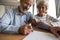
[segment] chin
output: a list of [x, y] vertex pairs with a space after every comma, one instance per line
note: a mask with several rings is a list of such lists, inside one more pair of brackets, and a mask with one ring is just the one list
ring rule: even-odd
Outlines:
[[28, 10], [23, 10], [26, 11]]
[[25, 13], [28, 11], [23, 11]]

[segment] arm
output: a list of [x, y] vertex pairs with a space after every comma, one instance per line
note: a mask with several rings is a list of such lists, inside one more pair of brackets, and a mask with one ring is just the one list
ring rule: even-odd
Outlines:
[[11, 19], [10, 15], [11, 17], [10, 12], [13, 12], [11, 10], [7, 10], [3, 16], [1, 20], [1, 27], [0, 25], [1, 29], [1, 32], [8, 33], [18, 33], [18, 31], [19, 27], [18, 27], [9, 23], [11, 23]]
[[33, 20], [32, 18], [31, 23], [33, 27], [36, 23], [36, 20], [34, 19]]
[[57, 27], [46, 25], [48, 24], [44, 24], [40, 27], [38, 27], [49, 31], [57, 37], [59, 38], [60, 36], [60, 32], [59, 34], [60, 30], [60, 27], [57, 26]]
[[39, 28], [47, 30], [54, 34], [56, 37], [59, 37], [60, 34], [56, 33], [59, 31], [60, 33], [60, 28], [59, 27], [55, 27], [48, 25], [45, 23], [43, 22], [45, 21], [41, 21], [37, 22], [35, 18], [33, 21], [32, 19], [32, 23], [35, 24], [36, 22], [36, 25], [35, 26]]
[[49, 26], [49, 24], [48, 26], [45, 22], [44, 24], [44, 21], [40, 20], [41, 19], [37, 16], [33, 16], [35, 17], [31, 20], [33, 21], [31, 22], [33, 26], [44, 29], [48, 30]]
[[[32, 31], [32, 27], [26, 24], [21, 26], [18, 26], [11, 24], [11, 20], [12, 18], [10, 12], [13, 12], [9, 10], [7, 10], [5, 14], [2, 18], [1, 20], [1, 24], [0, 29], [1, 27], [1, 32], [8, 33], [18, 33], [27, 34], [31, 32]], [[13, 17], [14, 17], [14, 16], [13, 15]], [[28, 26], [29, 26], [29, 27], [28, 28]]]
[[49, 15], [47, 15], [47, 19], [51, 20], [52, 22], [56, 22], [59, 21], [55, 18]]
[[37, 23], [36, 22], [35, 20], [35, 22], [33, 21], [34, 24], [36, 23], [36, 26], [36, 27], [47, 30], [49, 31], [57, 37], [60, 37], [60, 34], [57, 32], [60, 32], [60, 27], [56, 27], [50, 26], [42, 22]]
[[58, 38], [60, 37], [60, 27], [56, 26], [58, 27], [51, 27], [53, 26], [49, 27], [49, 31], [53, 34]]
[[49, 30], [50, 25], [47, 24], [43, 22], [38, 22], [37, 24], [36, 22], [36, 27], [47, 30]]

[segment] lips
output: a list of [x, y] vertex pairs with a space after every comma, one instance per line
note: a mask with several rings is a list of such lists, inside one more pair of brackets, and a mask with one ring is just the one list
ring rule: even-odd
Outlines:
[[24, 12], [25, 11], [29, 9], [27, 7], [23, 7]]

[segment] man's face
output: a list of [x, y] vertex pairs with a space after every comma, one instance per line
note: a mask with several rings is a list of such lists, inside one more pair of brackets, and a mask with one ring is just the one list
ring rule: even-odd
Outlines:
[[28, 10], [31, 6], [33, 4], [33, 0], [26, 0], [20, 3], [20, 5], [21, 8], [19, 9], [22, 10], [24, 12]]

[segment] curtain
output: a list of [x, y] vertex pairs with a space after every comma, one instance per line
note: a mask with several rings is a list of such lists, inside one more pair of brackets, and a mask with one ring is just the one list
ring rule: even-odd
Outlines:
[[56, 8], [56, 13], [57, 19], [60, 15], [60, 0], [55, 0]]

